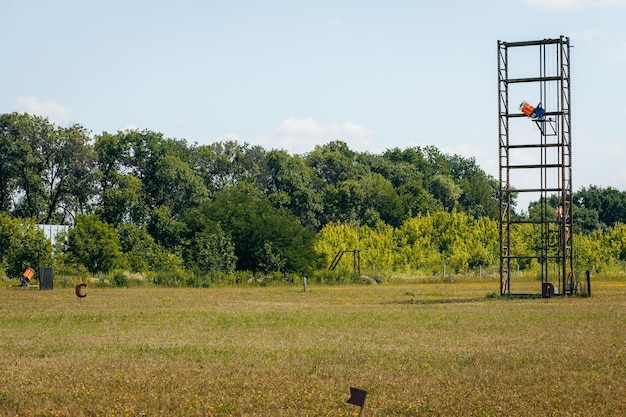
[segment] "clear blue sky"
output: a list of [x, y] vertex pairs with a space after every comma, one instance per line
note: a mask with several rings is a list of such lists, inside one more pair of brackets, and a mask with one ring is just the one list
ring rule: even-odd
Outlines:
[[344, 140], [354, 150], [380, 153], [389, 148], [434, 145], [446, 153], [474, 157], [483, 169], [497, 178], [497, 40], [518, 41], [568, 36], [572, 45], [572, 108], [574, 158], [573, 189], [592, 184], [626, 189], [626, 0], [325, 1], [55, 0], [0, 0], [0, 113], [23, 112], [45, 116], [57, 125], [81, 124], [96, 134], [134, 128], [163, 132], [164, 136], [204, 144], [227, 138], [301, 154], [332, 140]]

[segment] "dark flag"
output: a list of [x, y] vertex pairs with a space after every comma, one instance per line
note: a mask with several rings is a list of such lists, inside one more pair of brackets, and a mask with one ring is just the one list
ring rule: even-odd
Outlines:
[[366, 391], [358, 389], [359, 388], [350, 387], [350, 397], [347, 401], [348, 404], [350, 404], [361, 407], [363, 408], [364, 406], [365, 400], [367, 393]]

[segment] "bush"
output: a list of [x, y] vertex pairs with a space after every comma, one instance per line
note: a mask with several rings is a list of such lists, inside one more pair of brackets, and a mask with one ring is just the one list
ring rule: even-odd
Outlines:
[[129, 287], [129, 281], [125, 274], [121, 271], [116, 271], [113, 276], [112, 282], [114, 286], [119, 287]]
[[183, 269], [176, 268], [176, 269], [165, 271], [162, 270], [155, 273], [154, 282], [157, 285], [169, 287], [180, 287], [188, 283], [189, 276], [193, 274], [183, 270]]

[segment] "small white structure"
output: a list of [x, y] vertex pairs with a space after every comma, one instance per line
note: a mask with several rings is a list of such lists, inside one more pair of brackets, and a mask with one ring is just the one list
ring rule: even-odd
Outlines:
[[53, 246], [55, 245], [60, 237], [59, 234], [61, 233], [65, 233], [69, 230], [70, 226], [66, 225], [55, 225], [39, 224], [38, 226], [43, 230], [45, 234], [50, 240]]

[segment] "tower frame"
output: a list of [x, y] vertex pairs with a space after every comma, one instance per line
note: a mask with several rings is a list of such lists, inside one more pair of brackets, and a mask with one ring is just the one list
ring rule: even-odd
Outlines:
[[[570, 39], [562, 36], [560, 38], [518, 42], [498, 41], [498, 124], [499, 146], [499, 197], [500, 295], [513, 295], [511, 286], [512, 266], [531, 265], [536, 260], [541, 266], [541, 295], [572, 294], [576, 288], [573, 257], [572, 147]], [[524, 92], [539, 100], [537, 107], [545, 108], [545, 115], [525, 120], [529, 116], [512, 108], [510, 104], [512, 100], [522, 100]], [[530, 206], [528, 216], [519, 216], [512, 211], [514, 200], [521, 195], [528, 197], [539, 197], [531, 212]], [[529, 231], [532, 242], [519, 243], [519, 235], [512, 239], [516, 226]], [[524, 185], [519, 188], [513, 187], [516, 180]], [[532, 133], [527, 130], [534, 124]], [[539, 97], [533, 96], [533, 91], [537, 92]]]

